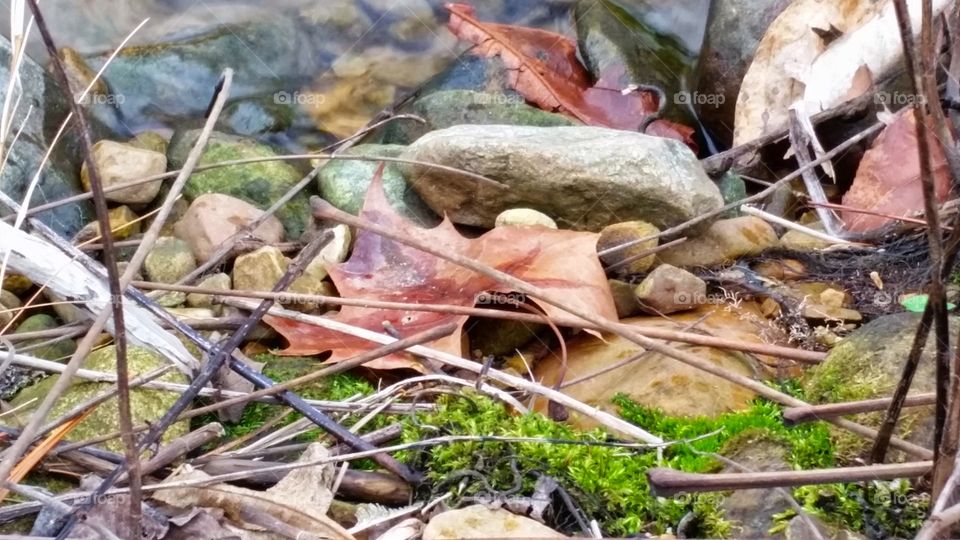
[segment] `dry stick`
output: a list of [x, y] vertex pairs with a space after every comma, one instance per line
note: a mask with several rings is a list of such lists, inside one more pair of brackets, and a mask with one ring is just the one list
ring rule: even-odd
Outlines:
[[282, 391], [286, 390], [359, 367], [374, 360], [408, 349], [415, 345], [426, 343], [451, 335], [457, 328], [456, 324], [450, 323], [433, 328], [393, 342], [387, 345], [379, 347], [346, 360], [323, 368], [314, 372], [277, 384], [271, 387], [254, 391], [242, 396], [221, 401], [208, 406], [195, 409], [191, 411], [191, 415], [199, 415], [218, 410], [237, 404], [246, 403], [255, 398], [271, 396]]
[[850, 483], [865, 481], [918, 477], [927, 474], [933, 465], [931, 460], [898, 464], [876, 465], [815, 470], [704, 474], [683, 472], [667, 468], [654, 468], [647, 471], [648, 480], [654, 493], [659, 496], [669, 496], [684, 492], [688, 493], [800, 486], [817, 484]]
[[656, 234], [643, 238], [632, 240], [599, 252], [600, 257], [604, 257], [639, 244], [663, 237], [668, 237], [686, 230], [690, 227], [704, 223], [730, 210], [738, 208], [743, 205], [760, 201], [774, 193], [781, 187], [799, 177], [805, 172], [839, 155], [851, 147], [885, 128], [885, 123], [877, 122], [851, 138], [814, 160], [775, 182], [765, 189], [753, 195], [726, 205], [716, 210], [691, 219], [681, 224], [664, 230]]
[[[945, 400], [949, 382], [949, 342], [943, 274], [946, 270], [944, 263], [948, 261], [952, 264], [952, 259], [944, 255], [939, 218], [931, 171], [930, 152], [924, 110], [915, 107], [921, 183], [923, 193], [927, 235], [933, 269], [931, 279], [928, 303], [924, 311], [902, 374], [891, 403], [872, 449], [870, 458], [872, 463], [882, 463], [885, 459], [888, 441], [898, 421], [903, 404], [910, 387], [931, 327], [935, 326], [937, 353], [937, 394], [935, 448], [938, 449], [946, 414]], [[922, 81], [918, 80], [916, 58], [911, 23], [906, 3], [902, 0], [895, 0], [894, 4], [904, 52], [905, 67], [914, 95], [920, 95], [919, 88], [928, 89], [927, 81], [922, 72], [924, 62], [920, 65]], [[941, 373], [946, 362], [947, 374]]]
[[672, 240], [630, 256], [622, 260], [608, 266], [604, 269], [609, 273], [612, 272], [619, 268], [630, 264], [636, 261], [658, 253], [687, 241], [687, 237], [682, 237]]
[[[307, 159], [321, 159], [355, 161], [383, 161], [402, 164], [423, 166], [466, 177], [478, 182], [500, 189], [509, 189], [506, 185], [479, 174], [449, 166], [416, 160], [385, 156], [344, 155], [325, 153], [311, 153], [258, 157], [224, 161], [196, 166], [194, 171], [198, 172], [231, 166], [276, 161], [301, 161]], [[123, 183], [116, 184], [104, 189], [107, 193], [175, 177], [183, 170], [180, 169], [157, 174]], [[86, 200], [91, 198], [90, 192], [85, 192], [31, 208], [27, 211], [26, 215], [30, 216], [75, 202]], [[0, 220], [10, 221], [14, 216], [7, 216], [0, 218]]]
[[[887, 410], [893, 398], [878, 398], [866, 400], [799, 407], [788, 407], [783, 410], [783, 418], [786, 424], [791, 425], [835, 417]], [[902, 407], [915, 407], [935, 404], [935, 393], [924, 393], [906, 397], [903, 402]]]
[[[141, 497], [136, 444], [134, 437], [130, 398], [129, 375], [122, 295], [122, 291], [110, 223], [109, 211], [97, 165], [93, 157], [93, 144], [84, 112], [73, 98], [68, 102], [77, 122], [81, 148], [88, 167], [88, 176], [95, 209], [104, 247], [103, 256], [111, 298], [111, 308], [114, 325], [117, 383], [118, 419], [126, 456], [133, 474], [130, 483], [130, 514], [127, 518], [128, 528], [135, 537], [140, 535]], [[70, 89], [70, 84], [57, 50], [36, 0], [28, 0], [38, 29], [51, 60], [55, 77], [63, 88]], [[0, 478], [8, 477], [4, 473]]]
[[[804, 130], [797, 115], [797, 110], [789, 109], [789, 138], [798, 164], [802, 167], [811, 162], [812, 158], [809, 147], [811, 143], [810, 138]], [[801, 175], [809, 197], [818, 203], [826, 202], [827, 199], [815, 169], [806, 169]], [[832, 210], [817, 206], [815, 210], [829, 236], [838, 238], [843, 232], [843, 227]]]
[[[243, 298], [274, 299], [282, 304], [292, 302], [353, 306], [388, 310], [425, 311], [519, 321], [533, 324], [542, 323], [542, 317], [531, 314], [455, 305], [407, 303], [293, 293], [273, 293], [258, 291], [232, 290], [228, 291], [199, 287], [136, 281], [132, 284], [139, 288], [212, 295], [221, 300], [225, 298]], [[768, 344], [747, 342], [687, 332], [648, 327], [640, 327], [624, 323], [610, 322], [625, 329], [636, 331], [648, 337], [765, 355], [807, 363], [819, 363], [826, 357], [824, 353]], [[599, 330], [603, 329], [580, 319], [553, 316], [552, 320], [559, 326]]]
[[[394, 231], [338, 210], [316, 196], [310, 200], [316, 216], [342, 222], [428, 253], [498, 281], [516, 291], [524, 293], [590, 322], [604, 330], [622, 337], [639, 345], [750, 389], [766, 398], [784, 405], [793, 406], [807, 405], [799, 400], [743, 375], [732, 373], [695, 355], [655, 341], [631, 329], [626, 329], [596, 315], [568, 305], [564, 300], [559, 299], [535, 286], [457, 253], [447, 253], [427, 242], [398, 234]], [[831, 423], [867, 438], [874, 438], [877, 431], [844, 419], [831, 419]], [[931, 454], [929, 450], [903, 440], [894, 441], [898, 448], [908, 453], [926, 458]], [[442, 361], [475, 372], [480, 369], [473, 363], [445, 354]], [[315, 317], [316, 322], [349, 330], [355, 330], [346, 325], [327, 319]], [[500, 375], [500, 381], [509, 384], [528, 384], [523, 378]], [[577, 407], [583, 407], [580, 402], [573, 400]], [[620, 422], [619, 418], [608, 415]]]

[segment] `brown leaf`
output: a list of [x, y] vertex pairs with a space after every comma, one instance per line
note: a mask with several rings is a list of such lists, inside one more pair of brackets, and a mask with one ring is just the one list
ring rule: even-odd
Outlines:
[[[432, 230], [420, 228], [396, 213], [382, 191], [382, 165], [369, 188], [362, 213], [362, 218], [454, 253], [464, 255], [567, 298], [571, 304], [612, 320], [616, 320], [616, 311], [605, 275], [596, 253], [597, 234], [535, 227], [505, 227], [492, 230], [477, 238], [469, 239], [459, 234], [448, 219]], [[362, 230], [358, 235], [350, 259], [329, 269], [331, 278], [343, 297], [398, 302], [474, 306], [485, 291], [508, 292], [495, 281], [442, 259]], [[291, 355], [311, 355], [333, 350], [333, 363], [374, 347], [370, 342], [288, 319], [268, 316], [264, 320], [289, 340], [289, 346], [278, 354]], [[468, 317], [434, 312], [385, 310], [345, 306], [334, 319], [381, 333], [386, 320], [405, 337], [452, 321], [462, 326]], [[404, 355], [394, 355], [366, 364], [373, 369], [416, 368], [420, 365]], [[430, 345], [435, 348], [458, 355], [462, 354], [462, 335], [461, 330]], [[547, 314], [560, 314], [559, 310], [548, 305], [543, 307]]]
[[[486, 57], [499, 56], [510, 73], [509, 84], [528, 101], [545, 110], [563, 113], [587, 124], [626, 130], [637, 130], [647, 116], [658, 110], [658, 98], [651, 92], [635, 90], [624, 94], [619, 88], [609, 88], [591, 84], [590, 75], [578, 60], [575, 42], [565, 36], [541, 30], [515, 26], [481, 22], [476, 19], [474, 7], [464, 4], [449, 3], [444, 6], [450, 14], [448, 29], [460, 39], [476, 45], [472, 53]], [[650, 134], [677, 139], [697, 150], [692, 128], [663, 120], [656, 120], [647, 128]]]
[[[908, 107], [898, 114], [894, 122], [887, 126], [861, 160], [853, 184], [842, 200], [844, 206], [872, 211], [893, 216], [903, 217], [923, 211], [924, 206], [920, 178], [920, 165], [916, 132], [916, 114]], [[938, 201], [945, 201], [949, 193], [950, 177], [944, 153], [934, 133], [928, 132], [927, 138], [933, 163], [933, 178]], [[849, 211], [843, 211], [842, 216], [848, 229], [858, 233], [873, 230], [893, 221], [886, 217]]]

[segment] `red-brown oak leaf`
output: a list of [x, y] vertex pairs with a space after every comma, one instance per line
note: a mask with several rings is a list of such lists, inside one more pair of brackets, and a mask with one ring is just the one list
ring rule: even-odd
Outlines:
[[[842, 199], [843, 205], [852, 209], [868, 210], [889, 216], [906, 217], [924, 210], [923, 196], [920, 178], [920, 165], [916, 132], [916, 114], [913, 108], [907, 107], [898, 114], [893, 122], [886, 127], [863, 157], [860, 163], [853, 183]], [[932, 128], [927, 128], [927, 139], [933, 165], [932, 173], [937, 199], [942, 203], [948, 198], [950, 186], [950, 176], [944, 152]], [[886, 216], [851, 211], [842, 211], [842, 217], [848, 230], [856, 232], [867, 232], [878, 228], [894, 220]], [[933, 122], [927, 121], [925, 125], [930, 126]]]
[[[643, 124], [646, 117], [658, 110], [658, 97], [650, 91], [633, 90], [625, 92], [620, 89], [592, 83], [590, 75], [577, 58], [577, 47], [574, 41], [562, 35], [538, 29], [477, 21], [473, 7], [466, 4], [449, 3], [444, 6], [450, 14], [448, 29], [460, 39], [475, 45], [472, 53], [485, 57], [499, 56], [509, 72], [508, 82], [513, 89], [539, 108], [568, 115], [586, 124], [625, 130], [636, 130]], [[697, 151], [693, 128], [657, 118], [645, 130], [652, 135], [678, 139]]]
[[[596, 252], [597, 234], [536, 227], [498, 227], [476, 238], [463, 237], [448, 219], [433, 229], [424, 229], [405, 219], [392, 208], [383, 191], [381, 165], [367, 193], [360, 217], [411, 238], [472, 258], [563, 298], [573, 307], [616, 321], [616, 310], [607, 279]], [[359, 231], [349, 260], [327, 267], [341, 297], [395, 302], [471, 306], [486, 292], [511, 293], [494, 280], [430, 254], [366, 231]], [[386, 310], [345, 305], [333, 319], [380, 333], [384, 333], [384, 321], [388, 322], [404, 337], [455, 321], [459, 328], [454, 334], [429, 344], [433, 348], [458, 355], [463, 353], [462, 325], [469, 317], [437, 312]], [[268, 316], [263, 319], [286, 338], [289, 344], [280, 355], [311, 355], [332, 350], [331, 362], [337, 362], [376, 347], [371, 342], [315, 326], [279, 317]], [[371, 369], [419, 368], [420, 364], [405, 354], [395, 354], [366, 364]], [[537, 304], [549, 315], [567, 314], [548, 304]]]

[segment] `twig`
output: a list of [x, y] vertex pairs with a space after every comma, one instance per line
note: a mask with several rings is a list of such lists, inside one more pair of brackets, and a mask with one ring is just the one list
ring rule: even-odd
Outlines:
[[[512, 290], [524, 293], [596, 325], [606, 331], [619, 336], [645, 348], [675, 359], [693, 367], [743, 386], [766, 398], [788, 406], [800, 406], [806, 403], [750, 378], [724, 369], [695, 355], [655, 341], [639, 333], [615, 325], [603, 318], [569, 305], [566, 301], [511, 275], [457, 253], [450, 253], [418, 238], [414, 238], [338, 210], [315, 196], [311, 201], [316, 216], [341, 222], [368, 231], [443, 259], [495, 280]], [[381, 338], [377, 335], [336, 321], [319, 317], [311, 318], [316, 324], [376, 341]], [[867, 438], [876, 437], [876, 430], [843, 419], [831, 419], [831, 423]], [[476, 372], [476, 364], [451, 355], [438, 355], [435, 350], [433, 358], [443, 357], [442, 362]], [[895, 445], [906, 452], [926, 458], [930, 454], [929, 450], [900, 439]], [[528, 385], [527, 381], [500, 373], [502, 383]], [[623, 420], [608, 414], [601, 423], [612, 427]], [[298, 315], [287, 312], [287, 316], [297, 318]], [[577, 407], [583, 406], [579, 401], [573, 401]], [[419, 346], [417, 350], [430, 350]]]
[[[921, 186], [923, 194], [927, 236], [932, 267], [928, 304], [922, 317], [909, 355], [892, 401], [871, 452], [871, 462], [882, 463], [885, 458], [888, 440], [898, 420], [903, 401], [908, 392], [931, 326], [935, 328], [936, 345], [937, 381], [936, 431], [934, 441], [936, 453], [941, 441], [943, 425], [946, 419], [946, 401], [949, 388], [949, 329], [947, 320], [945, 290], [943, 285], [944, 255], [937, 202], [931, 170], [932, 166], [924, 111], [920, 107], [915, 107]], [[905, 67], [913, 94], [928, 96], [928, 92], [920, 93], [921, 89], [928, 90], [927, 79], [923, 72], [926, 62], [921, 58], [918, 65], [909, 13], [905, 0], [893, 0], [903, 46]], [[924, 1], [924, 14], [929, 9], [929, 2]], [[926, 24], [930, 18], [924, 17]]]
[[658, 496], [670, 496], [681, 492], [690, 493], [780, 487], [791, 487], [817, 484], [850, 483], [865, 481], [920, 477], [930, 472], [933, 461], [921, 461], [898, 464], [892, 464], [812, 470], [706, 474], [688, 473], [666, 468], [655, 468], [647, 470], [647, 477], [651, 487]]
[[[876, 399], [819, 405], [812, 405], [801, 407], [788, 407], [783, 410], [783, 417], [786, 424], [791, 425], [812, 421], [822, 420], [827, 418], [887, 410], [893, 398], [878, 398]], [[924, 393], [907, 397], [903, 403], [902, 407], [915, 407], [935, 404], [935, 393]]]
[[803, 173], [841, 154], [851, 147], [880, 131], [886, 127], [884, 123], [877, 122], [850, 138], [816, 159], [778, 180], [765, 189], [752, 196], [725, 205], [721, 208], [691, 219], [676, 226], [664, 230], [657, 234], [623, 243], [599, 252], [600, 257], [604, 257], [630, 247], [655, 239], [664, 237], [669, 238], [692, 227], [709, 221], [726, 212], [737, 208], [743, 205], [761, 201], [773, 194], [783, 186], [802, 176]]
[[[277, 293], [237, 290], [226, 291], [208, 288], [137, 281], [133, 284], [139, 288], [214, 295], [219, 301], [229, 298], [242, 298], [273, 299], [280, 302], [313, 303], [321, 305], [339, 305], [403, 311], [424, 311], [519, 321], [534, 324], [542, 322], [542, 316], [498, 310], [446, 304], [424, 304], [395, 302], [282, 292]], [[819, 363], [826, 357], [825, 353], [763, 343], [756, 343], [687, 332], [610, 322], [626, 330], [636, 331], [648, 337], [652, 338], [773, 356], [805, 363]], [[603, 329], [579, 318], [553, 316], [552, 321], [559, 326], [598, 330]]]
[[[320, 159], [352, 161], [371, 161], [376, 162], [383, 161], [402, 164], [415, 165], [439, 170], [466, 177], [480, 183], [501, 189], [509, 189], [508, 186], [484, 176], [454, 167], [416, 160], [385, 156], [355, 155], [345, 155], [326, 153], [310, 153], [246, 158], [199, 165], [195, 168], [196, 172], [231, 166], [276, 161], [301, 161], [307, 159]], [[176, 177], [182, 169], [160, 173], [139, 179], [113, 185], [105, 189], [106, 193]], [[32, 216], [64, 205], [92, 198], [90, 193], [82, 193], [34, 207], [27, 211], [26, 216]], [[0, 217], [0, 221], [11, 221], [13, 216]]]
[[750, 206], [740, 206], [740, 211], [748, 215], [758, 217], [764, 220], [827, 242], [832, 244], [851, 245], [856, 245], [855, 243], [830, 234], [821, 232], [769, 213]]
[[[802, 167], [810, 163], [813, 159], [810, 153], [809, 146], [811, 142], [810, 137], [803, 129], [796, 110], [791, 108], [789, 112], [789, 137], [798, 165]], [[827, 198], [814, 168], [804, 170], [802, 178], [807, 190], [808, 195], [814, 202], [819, 203], [827, 202]], [[821, 207], [816, 207], [815, 211], [824, 227], [830, 237], [837, 237], [842, 235], [843, 227], [831, 210]], [[814, 145], [819, 149], [819, 142], [814, 138]], [[825, 170], [829, 165], [830, 161], [824, 161]], [[832, 176], [832, 167], [828, 171]]]
[[[122, 301], [122, 291], [110, 223], [109, 211], [97, 165], [93, 156], [93, 144], [84, 113], [73, 98], [68, 101], [78, 124], [80, 145], [88, 167], [88, 176], [95, 209], [104, 247], [103, 257], [110, 292], [114, 329], [117, 384], [118, 419], [127, 460], [131, 469], [130, 492], [130, 514], [126, 520], [132, 536], [140, 536], [141, 506], [140, 480], [138, 468], [139, 462], [134, 434], [130, 401], [129, 374], [127, 352], [127, 342]], [[52, 63], [55, 77], [63, 88], [70, 89], [69, 80], [36, 0], [27, 0]]]

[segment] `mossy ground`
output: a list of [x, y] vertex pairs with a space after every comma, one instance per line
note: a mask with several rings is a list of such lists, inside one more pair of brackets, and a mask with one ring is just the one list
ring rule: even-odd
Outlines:
[[[537, 477], [549, 474], [567, 490], [589, 519], [598, 519], [606, 535], [625, 536], [643, 533], [661, 534], [673, 529], [688, 513], [695, 517], [693, 532], [704, 537], [731, 536], [734, 525], [726, 521], [717, 506], [723, 494], [708, 494], [662, 499], [651, 494], [645, 473], [651, 467], [668, 467], [689, 472], [712, 472], [722, 466], [710, 453], [730, 454], [747, 441], [762, 437], [785, 445], [788, 464], [799, 469], [835, 467], [837, 454], [828, 427], [820, 422], [785, 428], [778, 405], [759, 399], [748, 410], [726, 414], [716, 418], [675, 418], [640, 406], [624, 397], [616, 398], [622, 417], [667, 440], [688, 442], [672, 445], [661, 452], [597, 445], [560, 444], [558, 440], [603, 443], [612, 440], [604, 431], [579, 432], [536, 414], [522, 416], [512, 415], [498, 404], [479, 396], [444, 397], [437, 411], [405, 422], [404, 441], [415, 441], [443, 435], [494, 435], [551, 439], [542, 443], [465, 442], [406, 452], [402, 458], [426, 472], [433, 492], [452, 491], [459, 497], [496, 496], [520, 483], [522, 489], [512, 497], [531, 495]], [[860, 485], [831, 485], [797, 489], [796, 496], [807, 509], [828, 522], [878, 537], [915, 530], [922, 520], [926, 502], [906, 481], [898, 484], [876, 482]], [[575, 531], [572, 520], [559, 517], [551, 525]], [[489, 487], [472, 475], [469, 471], [479, 472]]]

